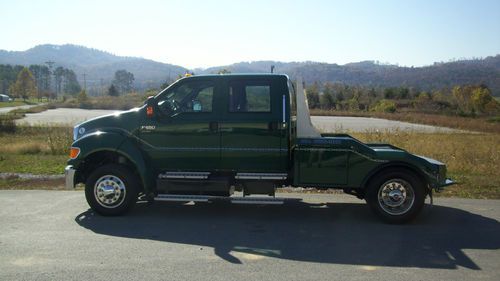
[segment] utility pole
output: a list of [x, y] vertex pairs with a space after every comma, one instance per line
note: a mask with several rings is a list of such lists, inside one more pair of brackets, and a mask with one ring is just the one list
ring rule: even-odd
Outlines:
[[84, 91], [86, 91], [86, 73], [83, 73], [84, 83]]

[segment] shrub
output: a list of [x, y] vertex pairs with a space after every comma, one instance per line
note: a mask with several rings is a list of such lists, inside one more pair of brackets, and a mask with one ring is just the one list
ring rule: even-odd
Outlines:
[[391, 101], [383, 99], [379, 101], [371, 108], [371, 111], [379, 112], [392, 113], [396, 112], [396, 104], [392, 101]]

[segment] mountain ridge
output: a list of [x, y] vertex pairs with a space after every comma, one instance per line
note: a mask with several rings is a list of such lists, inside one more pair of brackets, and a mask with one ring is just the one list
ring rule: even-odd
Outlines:
[[[237, 73], [270, 72], [271, 65], [275, 66], [275, 73], [285, 73], [294, 78], [300, 75], [306, 83], [327, 82], [376, 87], [396, 87], [400, 86], [413, 87], [425, 90], [468, 84], [484, 84], [491, 88], [495, 95], [500, 95], [500, 54], [479, 59], [461, 60], [446, 62], [437, 62], [431, 65], [416, 67], [401, 66], [390, 64], [381, 64], [376, 61], [368, 60], [338, 65], [340, 64], [309, 61], [299, 62], [284, 62], [267, 60], [248, 62], [239, 62], [223, 66], [217, 66], [204, 69], [196, 68], [192, 70], [197, 74], [216, 73], [222, 69]], [[175, 80], [179, 75], [183, 75], [188, 69], [182, 66], [159, 62], [152, 60], [138, 57], [118, 56], [106, 51], [70, 44], [57, 45], [53, 44], [42, 44], [24, 51], [12, 51], [0, 50], [0, 64], [18, 64], [22, 65], [39, 64], [44, 64], [48, 61], [54, 61], [56, 66], [61, 66], [73, 69], [77, 74], [80, 82], [86, 73], [88, 87], [97, 87], [103, 84], [110, 84], [116, 70], [125, 69], [135, 75], [135, 88], [142, 89], [158, 87], [167, 80]]]

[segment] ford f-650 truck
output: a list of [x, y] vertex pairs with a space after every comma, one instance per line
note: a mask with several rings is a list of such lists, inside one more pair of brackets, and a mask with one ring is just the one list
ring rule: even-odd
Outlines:
[[[311, 123], [307, 101], [301, 81], [294, 86], [287, 75], [269, 74], [194, 75], [180, 79], [154, 97], [150, 97], [142, 107], [93, 119], [74, 127], [74, 138], [66, 171], [66, 186], [73, 187], [79, 183], [85, 184], [85, 196], [91, 208], [101, 215], [119, 215], [130, 209], [140, 196], [151, 201], [210, 201], [225, 200], [233, 203], [280, 204], [286, 199], [274, 197], [277, 187], [285, 186], [323, 189], [336, 188], [365, 200], [376, 214], [387, 222], [400, 223], [413, 219], [422, 209], [426, 196], [432, 196], [432, 190], [439, 190], [454, 182], [446, 178], [446, 165], [435, 160], [415, 155], [389, 144], [365, 144], [346, 134], [320, 134]], [[243, 195], [234, 196], [234, 190]]]

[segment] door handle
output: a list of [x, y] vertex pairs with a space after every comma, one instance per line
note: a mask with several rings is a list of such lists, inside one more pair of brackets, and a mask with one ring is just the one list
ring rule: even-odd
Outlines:
[[210, 131], [217, 132], [219, 129], [219, 123], [215, 121], [211, 122], [209, 122], [209, 127]]

